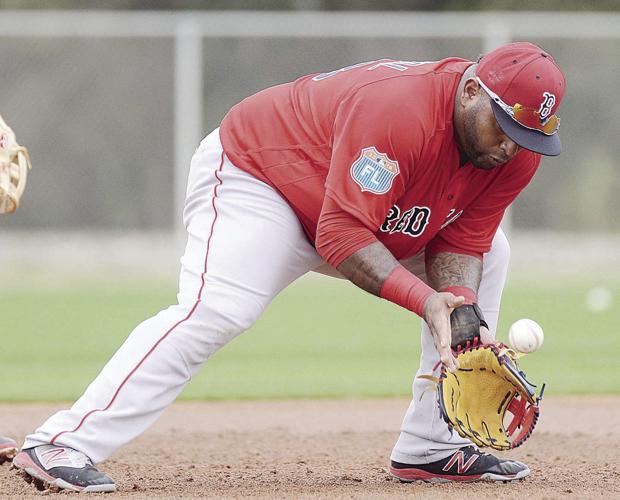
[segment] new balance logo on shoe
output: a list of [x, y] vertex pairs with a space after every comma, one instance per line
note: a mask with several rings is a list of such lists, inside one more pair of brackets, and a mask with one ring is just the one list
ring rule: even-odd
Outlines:
[[72, 466], [72, 462], [68, 459], [67, 454], [64, 448], [53, 448], [38, 454], [41, 464], [47, 469], [57, 466]]
[[459, 474], [465, 474], [479, 457], [480, 455], [472, 454], [465, 462], [465, 454], [463, 451], [459, 450], [451, 456], [447, 464], [441, 469], [446, 472], [449, 472], [452, 467], [456, 464], [457, 466], [456, 472]]

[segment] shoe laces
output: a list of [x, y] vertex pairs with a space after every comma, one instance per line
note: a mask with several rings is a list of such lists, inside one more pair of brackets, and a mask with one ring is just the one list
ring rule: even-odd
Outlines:
[[77, 468], [83, 468], [87, 466], [92, 466], [91, 460], [83, 453], [71, 448], [65, 448], [69, 459], [73, 465]]
[[490, 456], [494, 456], [490, 453], [488, 453], [481, 450], [478, 447], [472, 446], [473, 449], [476, 454], [478, 454], [483, 457]]

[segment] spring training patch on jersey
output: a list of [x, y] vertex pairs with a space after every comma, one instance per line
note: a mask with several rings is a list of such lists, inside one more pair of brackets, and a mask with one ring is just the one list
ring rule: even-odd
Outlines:
[[366, 148], [363, 148], [359, 158], [352, 164], [350, 172], [353, 179], [361, 188], [362, 192], [367, 191], [376, 194], [384, 194], [391, 188], [394, 178], [400, 173], [398, 162], [389, 159], [387, 155], [378, 151], [374, 146]]

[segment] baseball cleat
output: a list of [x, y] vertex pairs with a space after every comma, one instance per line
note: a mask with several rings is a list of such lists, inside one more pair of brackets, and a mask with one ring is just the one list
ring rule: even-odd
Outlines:
[[37, 489], [60, 490], [64, 489], [81, 492], [113, 492], [116, 488], [115, 482], [111, 478], [97, 470], [87, 456], [80, 452], [71, 448], [49, 445], [43, 445], [23, 450], [14, 457], [13, 466], [21, 471], [24, 478], [35, 485]]
[[4, 437], [0, 437], [0, 464], [3, 464], [4, 462], [12, 460], [16, 455], [18, 451], [17, 443], [13, 440], [9, 438]]
[[481, 452], [475, 446], [468, 446], [458, 450], [447, 458], [428, 464], [405, 464], [392, 461], [388, 471], [392, 477], [402, 482], [422, 481], [435, 483], [484, 481], [507, 482], [524, 478], [530, 473], [530, 469], [524, 464], [518, 461], [501, 459], [493, 455]]

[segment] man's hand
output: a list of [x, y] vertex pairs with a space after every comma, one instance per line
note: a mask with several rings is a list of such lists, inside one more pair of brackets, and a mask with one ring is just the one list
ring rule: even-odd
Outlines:
[[439, 354], [441, 362], [452, 372], [458, 368], [457, 362], [452, 353], [451, 346], [451, 336], [450, 315], [455, 308], [460, 306], [464, 303], [465, 298], [461, 296], [456, 296], [448, 292], [441, 292], [430, 296], [427, 300], [424, 306], [424, 319], [428, 325], [432, 334], [435, 346]]

